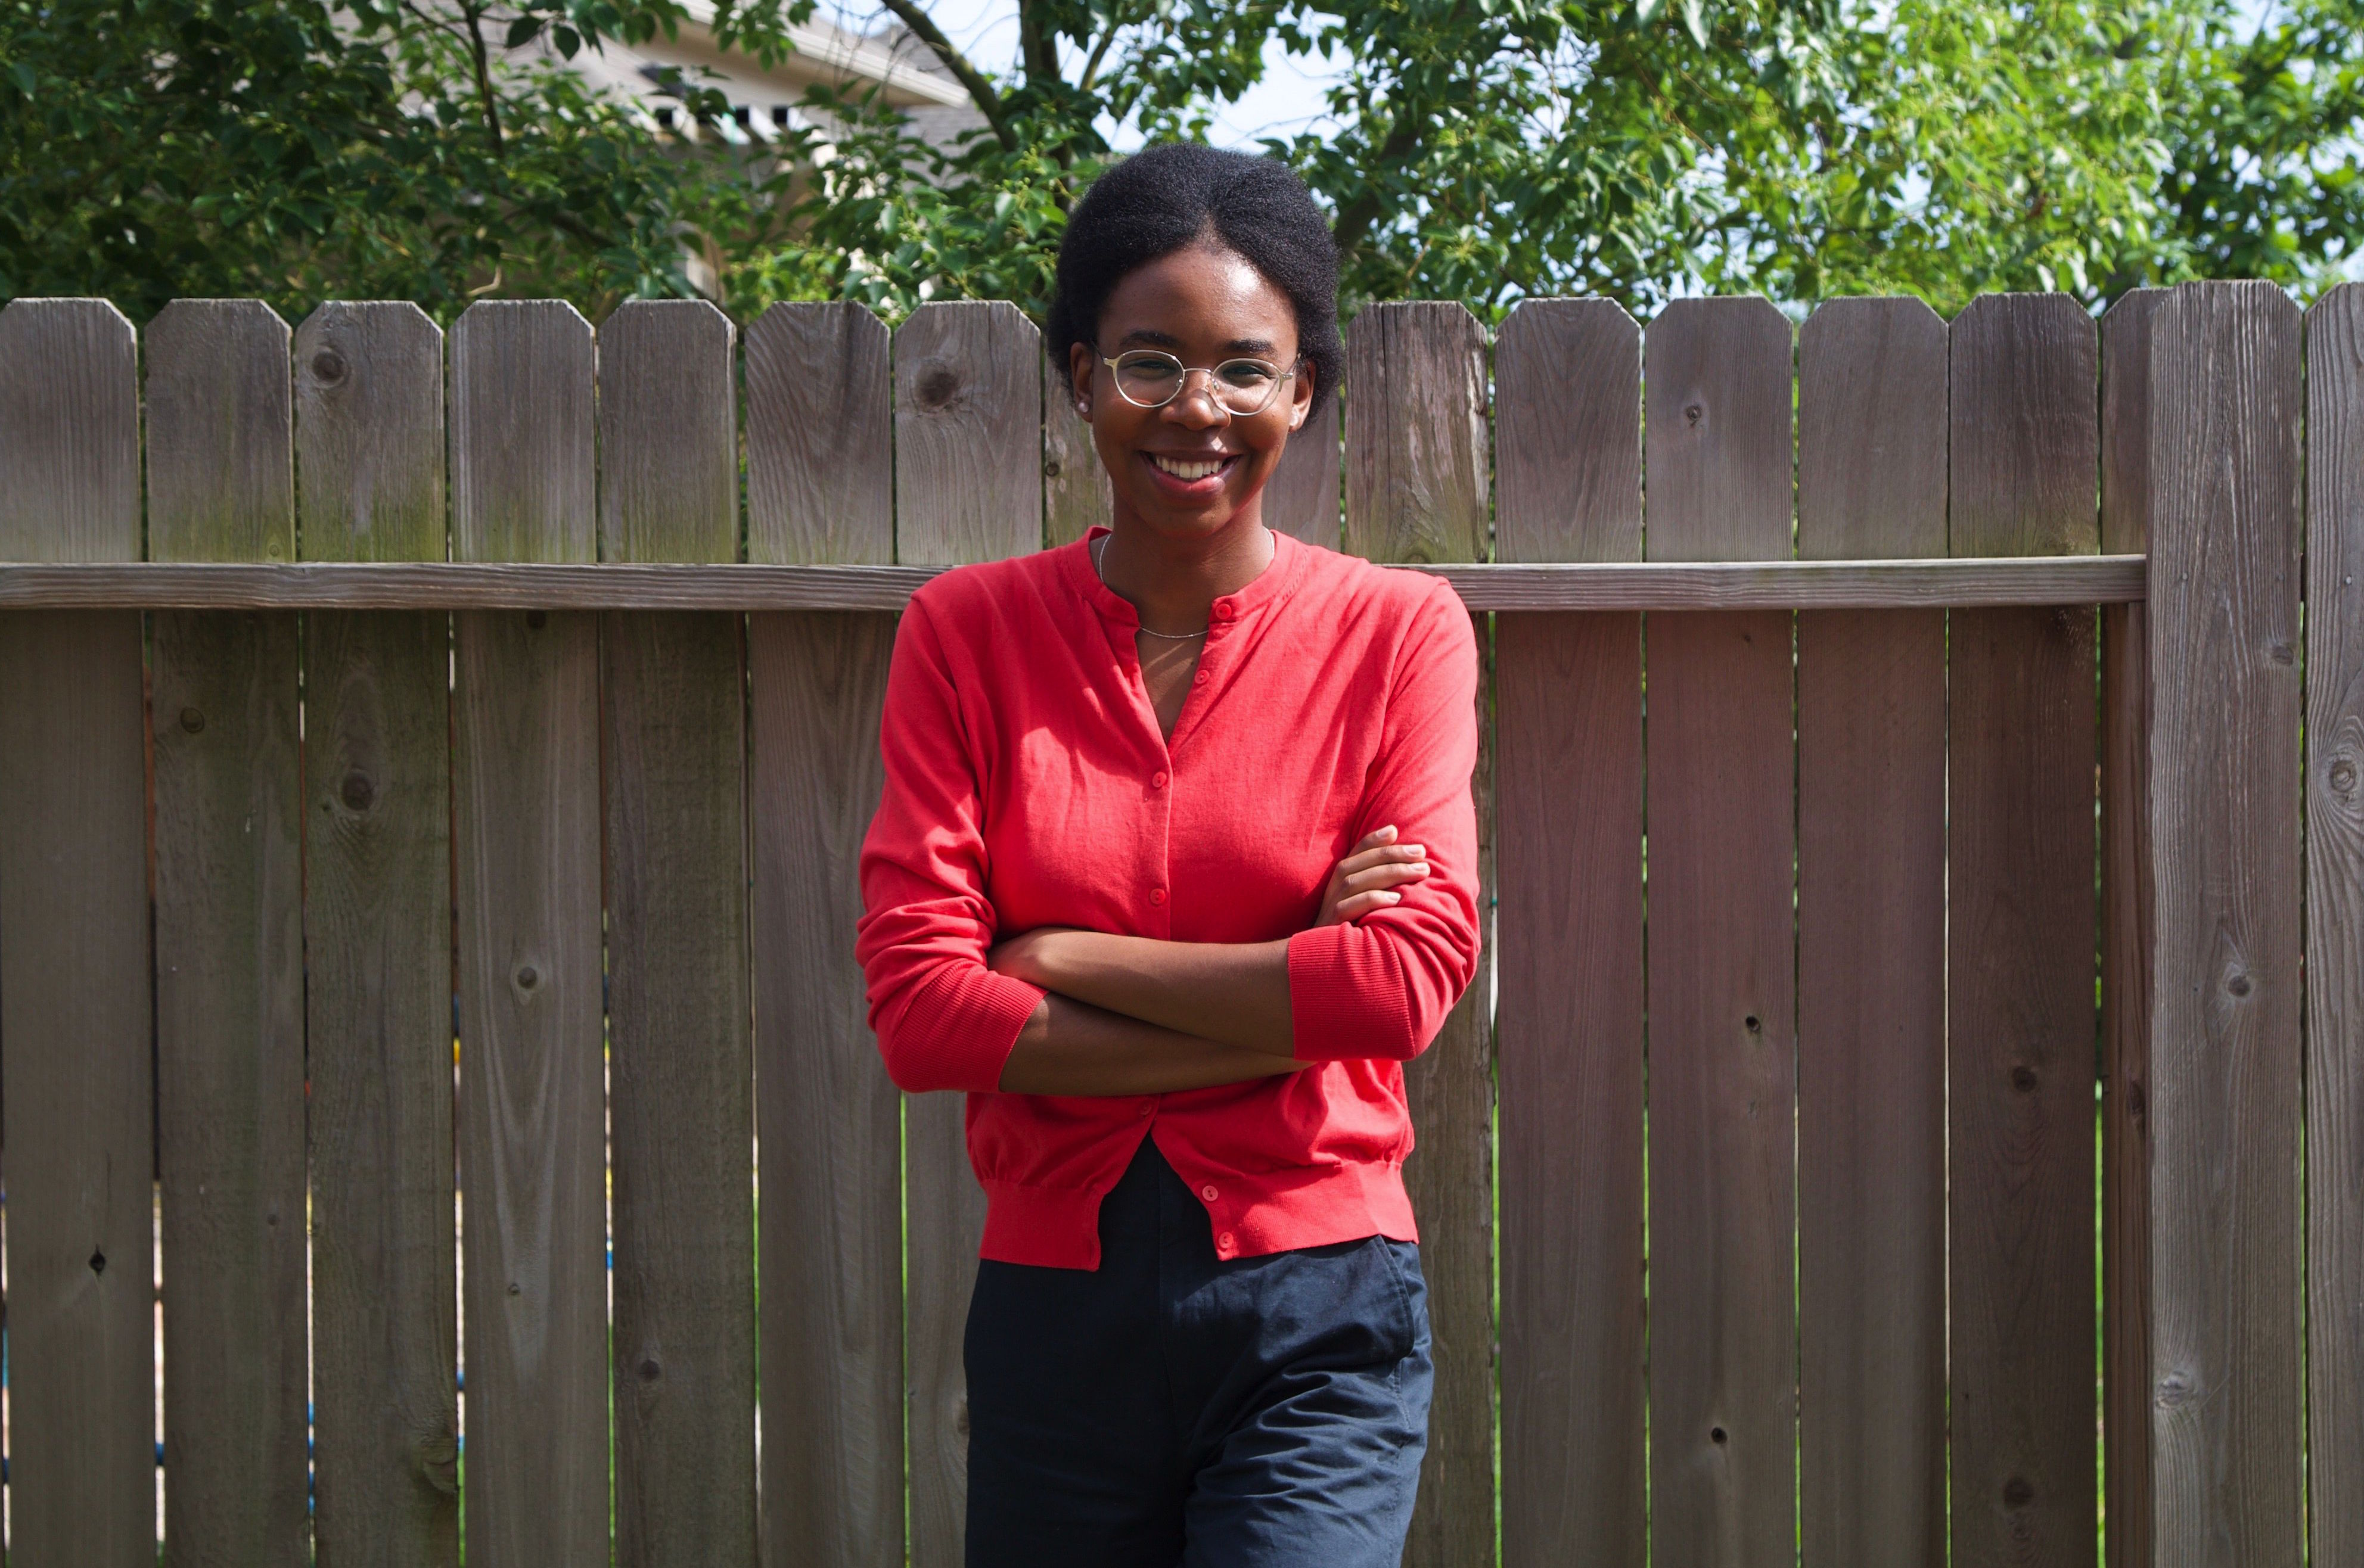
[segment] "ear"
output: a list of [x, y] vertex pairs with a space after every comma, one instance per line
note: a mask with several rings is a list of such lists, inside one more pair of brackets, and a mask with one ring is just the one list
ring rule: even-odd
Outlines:
[[1310, 363], [1301, 361], [1297, 373], [1290, 383], [1291, 400], [1292, 404], [1289, 429], [1292, 434], [1301, 429], [1310, 417], [1317, 388], [1317, 372]]
[[1091, 388], [1097, 365], [1097, 357], [1089, 345], [1078, 342], [1070, 344], [1070, 387], [1073, 403], [1079, 417], [1088, 420], [1091, 416]]

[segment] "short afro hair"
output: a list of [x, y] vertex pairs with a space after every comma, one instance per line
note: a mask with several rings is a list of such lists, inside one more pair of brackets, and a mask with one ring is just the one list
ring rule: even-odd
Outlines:
[[1290, 300], [1302, 358], [1315, 372], [1315, 408], [1337, 388], [1344, 357], [1337, 325], [1338, 254], [1328, 224], [1298, 175], [1276, 159], [1189, 143], [1154, 144], [1111, 166], [1089, 188], [1070, 214], [1058, 255], [1055, 291], [1046, 317], [1045, 347], [1063, 380], [1068, 376], [1071, 345], [1096, 343], [1100, 314], [1110, 295], [1127, 273], [1199, 241], [1209, 231], [1247, 261]]

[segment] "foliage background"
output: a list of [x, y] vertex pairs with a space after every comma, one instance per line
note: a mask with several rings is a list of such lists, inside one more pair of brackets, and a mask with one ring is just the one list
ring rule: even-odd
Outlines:
[[[814, 90], [807, 107], [836, 130], [826, 155], [805, 134], [779, 161], [663, 137], [553, 59], [679, 27], [682, 0], [0, 0], [0, 294], [106, 294], [142, 318], [173, 295], [261, 295], [295, 318], [323, 297], [414, 296], [446, 319], [484, 295], [568, 296], [596, 317], [624, 297], [693, 294], [693, 274], [742, 317], [778, 297], [855, 297], [897, 316], [925, 297], [1007, 297], [1039, 310], [1068, 205], [1119, 146], [1198, 134], [1259, 80], [1268, 47], [1344, 60], [1322, 127], [1266, 143], [1300, 171], [1336, 219], [1351, 307], [1371, 298], [1452, 297], [1494, 317], [1528, 294], [1604, 293], [1642, 312], [1678, 292], [1758, 290], [1800, 304], [1840, 293], [1912, 292], [1947, 313], [1981, 290], [2064, 289], [2097, 306], [2129, 286], [2210, 275], [2268, 276], [2306, 295], [2345, 274], [2364, 226], [2356, 133], [2364, 105], [2364, 0], [2301, 0], [2260, 13], [2231, 0], [1019, 0], [1019, 59], [998, 72], [962, 57], [920, 0], [884, 0], [879, 15], [938, 54], [973, 95], [986, 128], [953, 148], [931, 147], [873, 96]], [[710, 19], [723, 42], [775, 59], [813, 0], [733, 0]], [[728, 109], [710, 86], [673, 82], [678, 112], [708, 118]]]

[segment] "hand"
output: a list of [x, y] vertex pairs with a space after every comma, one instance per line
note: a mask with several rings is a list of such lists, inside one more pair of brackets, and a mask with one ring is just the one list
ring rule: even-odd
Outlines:
[[1076, 929], [1047, 926], [1031, 929], [994, 944], [987, 951], [986, 962], [988, 970], [1011, 976], [1046, 989], [1054, 989], [1044, 949], [1058, 937]]
[[1334, 868], [1325, 890], [1316, 928], [1346, 921], [1401, 901], [1393, 886], [1424, 878], [1430, 872], [1422, 845], [1394, 843], [1398, 829], [1390, 824], [1367, 834]]

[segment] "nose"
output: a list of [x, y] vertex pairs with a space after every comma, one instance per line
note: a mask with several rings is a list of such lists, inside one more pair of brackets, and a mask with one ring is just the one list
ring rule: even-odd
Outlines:
[[[1184, 371], [1182, 386], [1163, 407], [1168, 417], [1192, 428], [1202, 428], [1214, 424], [1228, 423], [1231, 415], [1215, 394], [1212, 370], [1205, 367], [1188, 367]], [[1199, 394], [1193, 397], [1193, 376], [1200, 378]]]

